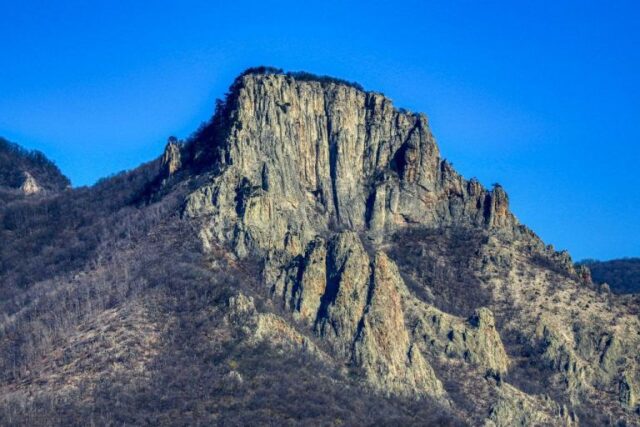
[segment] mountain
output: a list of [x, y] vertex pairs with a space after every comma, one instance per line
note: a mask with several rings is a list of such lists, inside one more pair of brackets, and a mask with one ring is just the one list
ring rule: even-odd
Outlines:
[[587, 267], [590, 270], [593, 281], [602, 284], [607, 284], [612, 292], [617, 293], [636, 293], [640, 292], [640, 258], [625, 258], [606, 261], [588, 260], [581, 261], [579, 265]]
[[339, 79], [261, 67], [241, 73], [217, 107], [214, 116], [184, 142], [172, 137], [159, 159], [104, 180], [92, 187], [16, 199], [0, 208], [0, 312], [0, 423], [23, 425], [148, 424], [281, 425], [631, 425], [640, 423], [639, 370], [640, 326], [638, 296], [612, 294], [591, 283], [588, 268], [575, 267], [569, 255], [546, 245], [510, 212], [508, 195], [499, 184], [490, 189], [459, 175], [441, 155], [425, 116], [395, 108], [387, 97]]

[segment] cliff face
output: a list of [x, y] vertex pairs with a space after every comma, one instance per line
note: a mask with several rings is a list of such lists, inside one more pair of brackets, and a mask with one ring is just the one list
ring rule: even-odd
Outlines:
[[[621, 306], [606, 310], [604, 298], [580, 278], [566, 253], [556, 253], [517, 221], [509, 209], [508, 196], [500, 185], [488, 191], [476, 179], [464, 180], [440, 154], [425, 116], [396, 110], [387, 97], [335, 82], [303, 79], [287, 74], [248, 74], [239, 77], [219, 114], [224, 114], [216, 141], [213, 172], [208, 174], [207, 182], [187, 197], [183, 216], [198, 221], [205, 248], [225, 241], [241, 259], [256, 254], [265, 260], [261, 280], [276, 302], [289, 310], [310, 332], [328, 344], [334, 357], [362, 370], [370, 385], [386, 393], [415, 396], [428, 395], [448, 401], [452, 398], [442, 384], [445, 377], [470, 393], [477, 386], [487, 391], [484, 403], [493, 415], [490, 423], [506, 425], [519, 418], [508, 410], [516, 403], [530, 408], [530, 418], [556, 423], [577, 422], [574, 410], [560, 407], [566, 401], [579, 412], [609, 390], [616, 396], [608, 407], [613, 416], [634, 417], [638, 381], [637, 354], [623, 350], [611, 370], [602, 364], [609, 347], [602, 340], [619, 339], [629, 348], [638, 345], [638, 319]], [[422, 249], [415, 257], [428, 273], [428, 280], [402, 275], [395, 262], [404, 262], [403, 242], [395, 239], [407, 230], [433, 230], [443, 236], [450, 230], [474, 230], [480, 236], [476, 247], [464, 260], [451, 263], [446, 252], [435, 258], [431, 248]], [[443, 296], [436, 295], [439, 269], [450, 275], [452, 283], [440, 283], [441, 289], [453, 288], [466, 267], [477, 291], [487, 296], [480, 306], [469, 289], [459, 288], [461, 298], [475, 310], [467, 314], [446, 312]], [[521, 375], [528, 363], [536, 366], [557, 393], [555, 404], [542, 403], [522, 390], [512, 393], [503, 379]], [[189, 150], [196, 159], [206, 147], [196, 138]], [[571, 315], [572, 301], [584, 303], [580, 316]], [[464, 369], [466, 381], [442, 372]], [[637, 333], [617, 333], [618, 328], [629, 328]], [[527, 389], [519, 377], [512, 380]]]
[[[406, 329], [403, 305], [412, 300], [393, 261], [380, 251], [374, 256], [366, 252], [362, 240], [380, 243], [389, 231], [413, 225], [436, 227], [455, 225], [514, 228], [516, 223], [507, 206], [507, 199], [500, 187], [488, 192], [476, 181], [465, 181], [441, 158], [425, 116], [399, 112], [386, 97], [340, 84], [302, 81], [283, 75], [246, 75], [237, 82], [231, 102], [228, 134], [223, 149], [221, 172], [212, 177], [212, 181], [189, 196], [184, 212], [190, 217], [206, 216], [202, 234], [208, 239], [228, 241], [241, 257], [257, 250], [266, 254], [265, 285], [318, 335], [329, 341], [337, 354], [364, 369], [374, 385], [387, 392], [442, 395], [443, 389]], [[507, 370], [504, 354], [495, 359], [493, 352], [503, 350], [498, 334], [493, 334], [494, 346], [459, 345], [462, 354], [498, 372]]]
[[233, 238], [239, 246], [249, 243], [261, 247], [285, 249], [285, 242], [307, 242], [321, 231], [343, 228], [380, 234], [404, 225], [419, 224], [428, 226], [463, 225], [513, 227], [516, 221], [509, 212], [506, 195], [499, 187], [492, 191], [485, 190], [476, 180], [466, 181], [441, 158], [425, 116], [401, 112], [395, 109], [390, 100], [379, 94], [364, 92], [346, 85], [297, 80], [284, 75], [249, 75], [240, 78], [229, 101], [229, 127], [222, 157], [224, 170], [212, 184], [193, 194], [187, 206], [187, 213], [192, 216], [206, 210], [219, 212], [220, 224], [213, 227], [217, 237], [229, 239], [227, 224], [239, 223]]

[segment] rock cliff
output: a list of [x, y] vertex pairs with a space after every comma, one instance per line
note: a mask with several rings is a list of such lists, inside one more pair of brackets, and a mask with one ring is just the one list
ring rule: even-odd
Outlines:
[[[206, 157], [210, 165], [204, 183], [186, 198], [183, 217], [199, 221], [204, 246], [225, 241], [240, 259], [257, 254], [265, 260], [261, 279], [273, 298], [330, 348], [332, 356], [363, 371], [371, 386], [387, 393], [416, 396], [427, 395], [446, 400], [452, 399], [438, 370], [465, 369], [476, 376], [457, 387], [471, 387], [489, 379], [498, 385], [487, 388], [487, 408], [492, 407], [490, 425], [509, 425], [519, 407], [534, 408], [523, 419], [559, 423], [577, 419], [572, 409], [560, 411], [512, 385], [500, 386], [506, 378], [520, 375], [528, 362], [547, 375], [559, 402], [569, 402], [571, 408], [582, 408], [607, 390], [614, 394], [611, 417], [635, 417], [638, 391], [638, 354], [628, 350], [638, 345], [638, 319], [621, 306], [606, 310], [603, 297], [576, 272], [567, 254], [556, 252], [520, 223], [509, 210], [509, 197], [500, 185], [488, 191], [476, 179], [464, 180], [440, 154], [426, 116], [396, 109], [387, 97], [333, 80], [298, 78], [295, 74], [247, 72], [238, 78], [211, 124], [183, 150], [193, 164]], [[477, 305], [468, 315], [447, 311], [442, 295], [437, 294], [438, 274], [415, 280], [397, 267], [396, 260], [403, 262], [403, 241], [394, 240], [406, 230], [431, 230], [439, 243], [454, 230], [475, 230], [479, 241], [466, 260], [451, 262], [446, 252], [435, 259], [433, 248], [423, 249], [415, 258], [428, 270], [446, 270], [453, 282], [439, 285], [453, 289], [464, 272], [475, 283], [471, 289], [458, 288], [462, 299], [472, 290], [486, 294], [486, 306]], [[578, 318], [571, 315], [574, 300], [584, 304]], [[465, 304], [474, 305], [473, 294], [469, 293]], [[621, 355], [611, 363], [608, 352]], [[514, 378], [513, 382], [526, 390], [527, 385]], [[614, 332], [625, 327], [628, 333]]]
[[[212, 182], [192, 195], [185, 209], [189, 215], [216, 211], [216, 223], [211, 226], [217, 238], [234, 239], [235, 244], [284, 249], [286, 242], [308, 242], [319, 232], [343, 228], [380, 234], [401, 226], [420, 224], [428, 226], [463, 225], [514, 227], [517, 223], [508, 209], [508, 198], [500, 186], [489, 192], [475, 180], [467, 181], [454, 171], [449, 163], [441, 158], [425, 116], [397, 111], [389, 99], [380, 94], [361, 91], [347, 85], [298, 80], [285, 75], [261, 75], [249, 74], [238, 79], [223, 111], [228, 114], [228, 133], [221, 144], [219, 166], [223, 170]], [[231, 223], [234, 235], [228, 235]]]

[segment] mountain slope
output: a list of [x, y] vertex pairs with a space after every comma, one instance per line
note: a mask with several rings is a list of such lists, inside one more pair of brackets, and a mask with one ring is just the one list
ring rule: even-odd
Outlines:
[[[340, 424], [602, 425], [638, 421], [640, 323], [636, 298], [600, 293], [572, 263], [570, 257], [547, 246], [510, 213], [508, 196], [500, 185], [488, 190], [476, 180], [465, 180], [441, 157], [425, 116], [395, 109], [389, 99], [340, 80], [264, 68], [249, 70], [237, 78], [213, 118], [184, 143], [171, 138], [161, 158], [136, 170], [105, 181], [93, 188], [61, 193], [46, 201], [22, 200], [0, 210], [6, 247], [3, 251], [0, 358], [3, 367], [1, 415], [4, 423], [37, 424], [36, 412], [60, 423], [95, 423]], [[43, 240], [37, 245], [24, 244], [35, 235]]]

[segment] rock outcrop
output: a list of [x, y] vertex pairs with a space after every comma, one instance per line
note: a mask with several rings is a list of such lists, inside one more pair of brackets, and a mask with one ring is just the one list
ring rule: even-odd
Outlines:
[[273, 267], [278, 273], [271, 285], [272, 293], [318, 336], [329, 344], [335, 353], [362, 370], [373, 386], [386, 393], [440, 396], [444, 394], [443, 387], [430, 366], [412, 340], [405, 324], [403, 302], [409, 296], [395, 265], [383, 252], [378, 252], [372, 259], [366, 252], [357, 234], [352, 231], [338, 234], [326, 244], [321, 238], [311, 242], [305, 256], [283, 269]]
[[162, 173], [166, 176], [172, 175], [180, 169], [182, 165], [181, 147], [178, 141], [175, 137], [170, 137], [168, 141], [163, 154], [161, 158], [161, 167]]
[[252, 346], [265, 341], [283, 351], [299, 351], [311, 354], [324, 362], [332, 360], [308, 338], [296, 330], [283, 319], [272, 313], [260, 313], [256, 308], [253, 298], [240, 293], [229, 298], [228, 303], [229, 310], [227, 316], [229, 323], [236, 329], [247, 336], [245, 343]]
[[[377, 242], [386, 231], [417, 224], [434, 227], [458, 224], [472, 224], [479, 227], [516, 227], [516, 222], [508, 209], [508, 198], [500, 186], [488, 192], [475, 180], [465, 181], [440, 155], [424, 115], [399, 112], [386, 97], [340, 84], [302, 81], [283, 75], [248, 75], [238, 79], [229, 100], [229, 126], [217, 174], [189, 197], [184, 211], [188, 217], [205, 217], [208, 222], [204, 236], [232, 243], [240, 257], [257, 250], [268, 254], [264, 278], [273, 295], [331, 345], [339, 355], [361, 367], [377, 387], [402, 393], [443, 395], [443, 389], [419, 349], [427, 351], [406, 328], [403, 304], [411, 298], [393, 262], [381, 251], [372, 259], [365, 250], [358, 232]], [[448, 319], [447, 337], [438, 337], [449, 354], [483, 366], [495, 373], [505, 373], [508, 364], [489, 309], [470, 321]], [[327, 242], [321, 235], [332, 236]]]
[[[489, 391], [486, 398], [493, 399], [491, 425], [575, 422], [570, 408], [561, 409], [506, 383], [512, 369], [523, 369], [521, 356], [511, 361], [510, 354], [527, 346], [535, 349], [536, 364], [552, 371], [552, 380], [575, 408], [595, 402], [592, 398], [605, 390], [616, 395], [622, 418], [631, 416], [637, 405], [637, 356], [628, 353], [637, 340], [637, 323], [619, 306], [615, 320], [604, 309], [604, 296], [595, 291], [582, 270], [576, 271], [567, 252], [557, 252], [524, 226], [510, 213], [508, 196], [500, 184], [487, 191], [476, 179], [465, 180], [442, 158], [425, 116], [397, 110], [385, 96], [331, 80], [299, 78], [295, 75], [247, 72], [237, 79], [210, 125], [183, 150], [190, 158], [180, 158], [181, 149], [168, 146], [162, 161], [167, 171], [176, 170], [181, 164], [209, 159], [209, 169], [184, 204], [183, 216], [200, 224], [204, 247], [224, 241], [239, 258], [263, 258], [262, 281], [274, 300], [331, 349], [331, 356], [362, 371], [372, 387], [387, 393], [448, 399], [449, 392], [442, 379], [451, 375], [439, 371], [464, 364], [472, 381], [459, 386], [471, 390], [474, 384]], [[428, 281], [409, 285], [387, 253], [395, 232], [414, 228], [434, 230], [473, 230], [481, 237], [478, 248], [468, 253], [474, 288], [489, 296], [468, 318], [443, 311]], [[573, 324], [582, 316], [571, 317], [571, 297], [587, 308], [597, 300], [594, 319], [606, 326], [601, 332], [610, 336], [616, 328], [628, 328], [621, 347], [626, 361], [607, 362], [608, 348], [594, 338], [579, 340], [589, 334]], [[431, 252], [425, 251], [426, 265], [455, 270], [446, 258], [430, 259]], [[432, 296], [425, 300], [414, 290], [416, 285]], [[502, 334], [519, 337], [505, 341]]]
[[522, 427], [542, 425], [555, 425], [569, 427], [579, 425], [579, 420], [565, 406], [557, 405], [549, 399], [528, 396], [528, 395], [508, 385], [504, 385], [498, 388], [498, 399], [491, 409], [490, 414], [485, 423], [485, 427]]
[[42, 191], [42, 189], [39, 185], [35, 179], [30, 173], [25, 171], [24, 173], [24, 180], [20, 188], [21, 192], [26, 195], [30, 195], [38, 193]]
[[286, 239], [296, 239], [306, 243], [318, 233], [332, 229], [366, 230], [375, 234], [412, 224], [435, 226], [458, 224], [515, 226], [516, 222], [509, 212], [506, 194], [499, 186], [492, 191], [485, 190], [476, 180], [465, 181], [440, 155], [424, 115], [399, 112], [384, 95], [365, 92], [345, 85], [298, 80], [284, 75], [249, 75], [239, 78], [228, 101], [229, 127], [219, 159], [221, 172], [207, 185], [192, 194], [184, 210], [190, 217], [213, 212], [211, 228], [217, 238], [232, 240], [238, 247], [247, 244], [261, 248], [283, 249]]
[[367, 376], [378, 388], [387, 392], [404, 394], [408, 392], [414, 395], [426, 394], [438, 397], [445, 394], [442, 386], [430, 365], [426, 362], [417, 345], [411, 342], [405, 323], [401, 299], [402, 281], [394, 264], [384, 253], [380, 252], [375, 255], [366, 311], [361, 320], [355, 341], [353, 358], [357, 365], [363, 368]]

